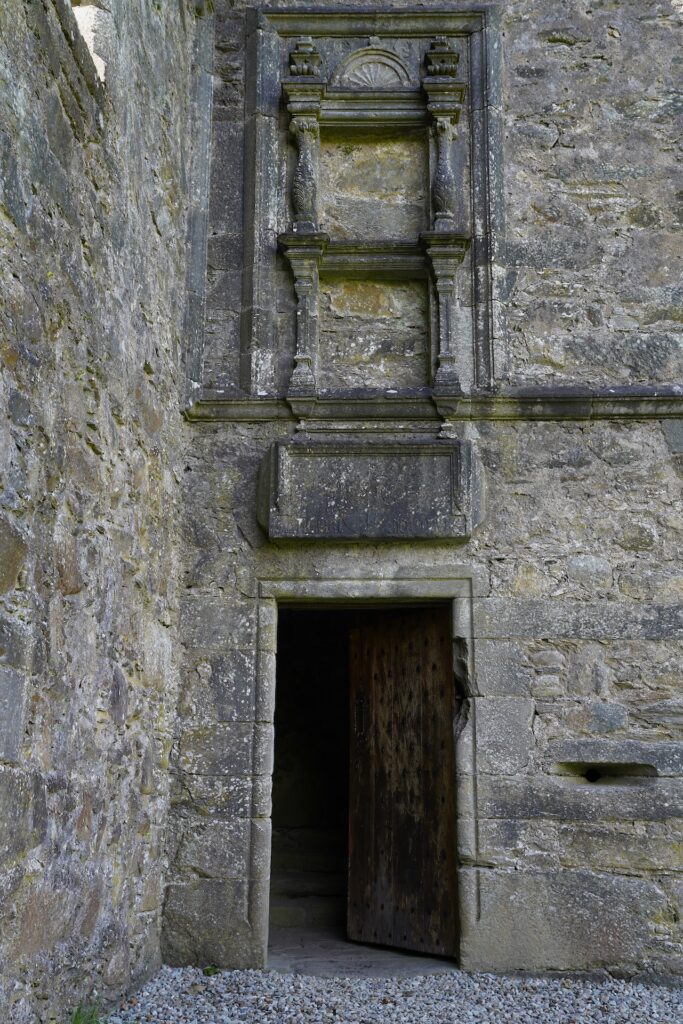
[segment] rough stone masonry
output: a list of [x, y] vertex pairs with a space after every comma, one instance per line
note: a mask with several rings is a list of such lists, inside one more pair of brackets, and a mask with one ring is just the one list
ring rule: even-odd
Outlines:
[[604, 970], [631, 976], [678, 976], [682, 971], [681, 457], [683, 453], [680, 259], [683, 200], [677, 122], [682, 16], [674, 0], [544, 0], [283, 3], [271, 12], [236, 0], [107, 2], [84, 37], [67, 0], [5, 0], [0, 15], [0, 1009], [13, 1024], [60, 1021], [79, 1000], [117, 999], [166, 963], [261, 967], [266, 956], [277, 613], [281, 603], [450, 601], [462, 709], [456, 723], [460, 963], [465, 969]]

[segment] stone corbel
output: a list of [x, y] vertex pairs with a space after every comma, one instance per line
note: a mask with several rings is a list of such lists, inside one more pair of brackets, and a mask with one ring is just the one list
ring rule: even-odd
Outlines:
[[296, 167], [292, 178], [291, 191], [293, 218], [291, 229], [293, 233], [316, 233], [318, 229], [318, 174], [320, 135], [319, 118], [327, 82], [321, 75], [321, 57], [310, 37], [301, 37], [290, 55], [290, 76], [283, 81], [283, 89], [290, 118], [290, 130], [297, 143], [298, 154]]
[[462, 389], [458, 366], [457, 348], [458, 316], [460, 306], [458, 270], [468, 249], [469, 239], [454, 233], [437, 230], [424, 233], [421, 237], [426, 250], [435, 285], [438, 309], [438, 339], [437, 366], [434, 382], [435, 391], [460, 393]]
[[295, 282], [294, 286], [297, 299], [295, 364], [289, 384], [288, 396], [311, 396], [316, 394], [316, 369], [318, 349], [319, 325], [319, 270], [329, 237], [325, 232], [294, 232], [279, 236], [280, 247], [292, 270]]

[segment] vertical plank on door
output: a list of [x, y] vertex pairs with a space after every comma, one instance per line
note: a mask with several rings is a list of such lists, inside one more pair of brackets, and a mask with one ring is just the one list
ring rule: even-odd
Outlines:
[[350, 679], [351, 725], [349, 835], [348, 937], [353, 940], [455, 957], [458, 937], [455, 846], [455, 793], [453, 734], [454, 688], [449, 607], [437, 607], [362, 613], [350, 632]]

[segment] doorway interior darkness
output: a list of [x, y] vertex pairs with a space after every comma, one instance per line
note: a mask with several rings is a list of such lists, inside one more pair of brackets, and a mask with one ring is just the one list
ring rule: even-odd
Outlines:
[[312, 932], [319, 930], [358, 941], [456, 957], [458, 938], [455, 849], [455, 795], [453, 725], [459, 702], [453, 672], [450, 605], [280, 608], [279, 609], [273, 793], [273, 833], [270, 928], [297, 927]]

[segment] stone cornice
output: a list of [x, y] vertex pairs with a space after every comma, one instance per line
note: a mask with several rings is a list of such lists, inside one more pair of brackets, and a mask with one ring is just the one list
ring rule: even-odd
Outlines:
[[240, 422], [295, 421], [302, 415], [317, 420], [372, 420], [400, 422], [424, 420], [493, 421], [507, 420], [530, 421], [605, 420], [683, 418], [683, 386], [662, 385], [649, 387], [575, 388], [526, 387], [462, 396], [436, 396], [429, 394], [368, 395], [364, 396], [337, 394], [296, 401], [296, 412], [285, 399], [231, 397], [207, 390], [185, 410], [185, 417], [192, 422]]
[[317, 10], [293, 11], [276, 7], [264, 9], [260, 15], [263, 23], [273, 25], [281, 36], [299, 36], [304, 32], [309, 35], [344, 36], [372, 36], [388, 25], [393, 37], [408, 36], [437, 36], [456, 33], [465, 34], [480, 31], [486, 18], [487, 10], [476, 10], [477, 5], [473, 4], [474, 9], [460, 14], [445, 10], [429, 12], [418, 9], [407, 11], [364, 12], [358, 9]]

